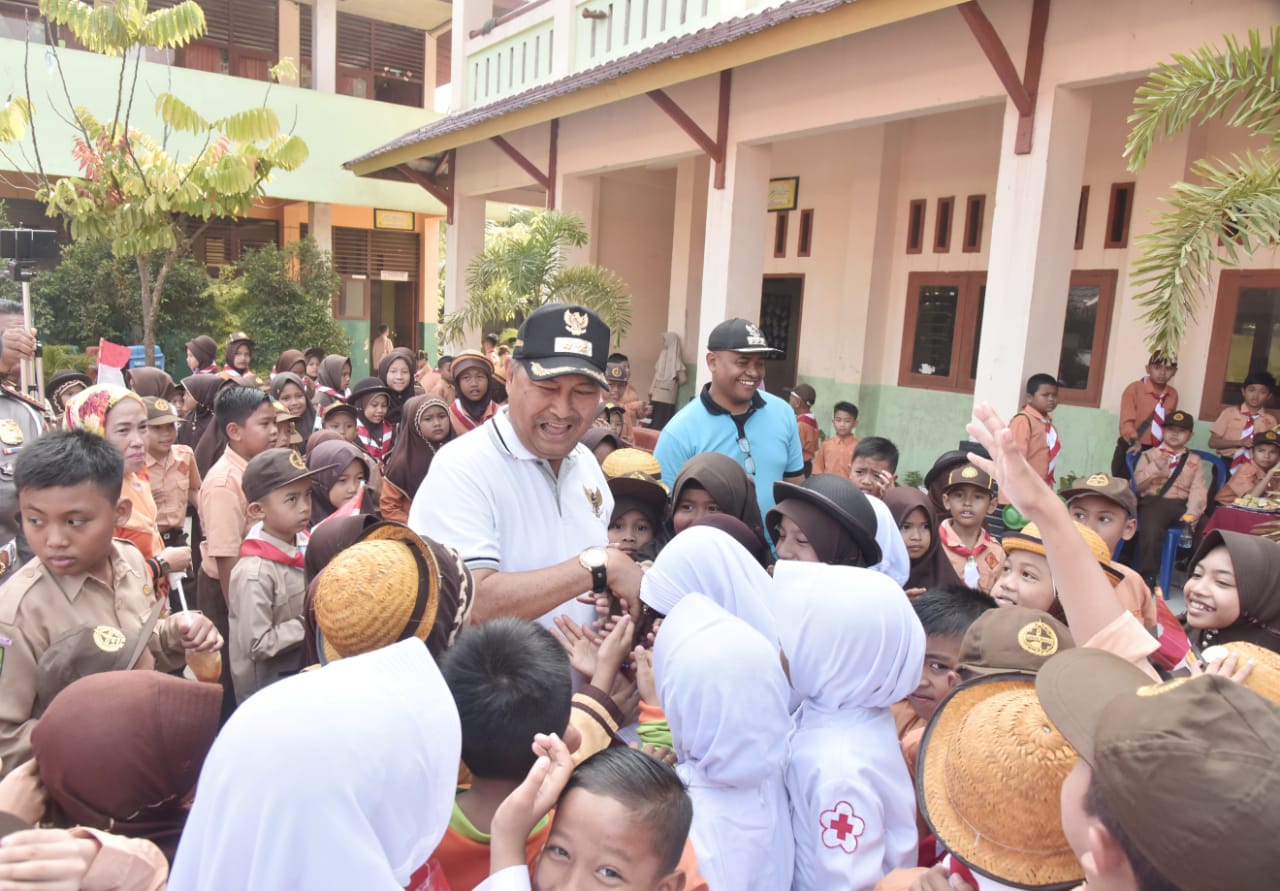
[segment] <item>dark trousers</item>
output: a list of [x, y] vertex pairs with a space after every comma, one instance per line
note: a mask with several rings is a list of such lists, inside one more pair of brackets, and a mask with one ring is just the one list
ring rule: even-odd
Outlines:
[[652, 407], [650, 428], [661, 431], [675, 414], [675, 405], [670, 403], [664, 403], [655, 401], [651, 403]]
[[1142, 574], [1149, 579], [1159, 574], [1163, 545], [1168, 529], [1178, 523], [1187, 508], [1187, 500], [1153, 496], [1145, 496], [1139, 499], [1138, 512], [1138, 543]]
[[236, 707], [236, 699], [231, 677], [229, 651], [229, 611], [221, 583], [202, 571], [197, 576], [197, 608], [210, 619], [223, 637], [224, 643], [221, 651], [223, 668], [221, 679], [223, 689], [222, 722], [226, 721]]

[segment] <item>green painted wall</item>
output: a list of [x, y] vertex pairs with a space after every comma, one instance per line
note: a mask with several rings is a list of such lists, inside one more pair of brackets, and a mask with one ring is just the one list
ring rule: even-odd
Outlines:
[[438, 360], [440, 353], [437, 337], [438, 323], [419, 323], [419, 342], [428, 353], [430, 364], [434, 368]]
[[[172, 92], [210, 120], [264, 104], [277, 111], [283, 131], [292, 131], [306, 140], [311, 156], [296, 172], [277, 174], [265, 187], [270, 197], [415, 211], [443, 216], [443, 206], [417, 185], [358, 177], [342, 168], [342, 164], [441, 116], [427, 110], [285, 86], [268, 84], [253, 80], [150, 63], [141, 64], [130, 125], [161, 139], [162, 125], [154, 110], [156, 94]], [[48, 173], [62, 176], [80, 173], [71, 155], [73, 130], [57, 113], [66, 105], [55, 65], [46, 63], [44, 46], [31, 44], [29, 71], [42, 159]], [[74, 101], [106, 121], [113, 114], [115, 91], [121, 62], [84, 51], [60, 50], [59, 55]], [[24, 42], [0, 38], [0, 78], [16, 91], [22, 85]], [[201, 148], [200, 141], [187, 134], [170, 134], [169, 151], [183, 160], [194, 156]], [[28, 158], [34, 157], [29, 137], [21, 144]], [[8, 156], [19, 160], [25, 155], [11, 149]]]
[[[859, 408], [858, 436], [878, 435], [890, 438], [900, 450], [899, 477], [915, 470], [922, 474], [930, 468], [937, 456], [969, 438], [964, 428], [972, 416], [973, 401], [971, 395], [885, 385], [852, 385], [831, 379], [802, 376], [817, 392], [815, 415], [825, 433], [830, 435], [832, 406], [836, 400], [853, 401]], [[1062, 404], [1053, 415], [1063, 443], [1063, 451], [1057, 467], [1057, 477], [1109, 471], [1118, 431], [1118, 414], [1104, 410]], [[1209, 424], [1200, 422], [1191, 442], [1192, 448], [1207, 449]]]
[[370, 355], [369, 351], [370, 335], [370, 322], [366, 320], [348, 320], [338, 320], [338, 323], [350, 339], [352, 343], [351, 361], [352, 365], [352, 382], [370, 375]]

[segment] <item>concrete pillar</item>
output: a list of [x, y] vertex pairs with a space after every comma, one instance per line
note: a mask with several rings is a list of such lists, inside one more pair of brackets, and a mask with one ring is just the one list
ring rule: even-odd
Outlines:
[[435, 100], [437, 64], [437, 42], [430, 32], [424, 32], [423, 38], [424, 42], [423, 100], [422, 107], [427, 110], [435, 110]]
[[601, 186], [599, 177], [589, 176], [558, 175], [556, 187], [556, 209], [577, 214], [583, 219], [588, 235], [588, 244], [580, 248], [568, 247], [564, 251], [566, 265], [598, 264], [598, 221]]
[[681, 335], [685, 362], [692, 361], [699, 352], [691, 341], [697, 337], [696, 327], [702, 276], [709, 165], [701, 156], [685, 158], [677, 166], [671, 254], [671, 266], [666, 329]]
[[[300, 13], [298, 3], [293, 0], [282, 0], [278, 6], [278, 59], [291, 58], [301, 75]], [[282, 85], [297, 86], [299, 82], [299, 77], [281, 79]]]
[[1016, 156], [1013, 151], [1019, 115], [1011, 102], [1006, 103], [1000, 162], [996, 186], [985, 303], [974, 397], [975, 405], [987, 401], [1006, 420], [1017, 411], [1026, 378], [1037, 372], [1056, 374], [1061, 346], [1074, 242], [1074, 232], [1089, 132], [1091, 102], [1082, 92], [1050, 85], [1040, 91], [1031, 153]]
[[331, 253], [333, 249], [333, 210], [332, 205], [323, 203], [313, 203], [310, 207], [310, 215], [308, 225], [309, 234], [314, 238], [320, 249]]
[[712, 327], [729, 318], [739, 317], [758, 322], [761, 298], [768, 189], [770, 170], [771, 147], [731, 143], [728, 147], [725, 188], [709, 187], [705, 225], [705, 243], [699, 323], [692, 351], [697, 355], [697, 384], [699, 388], [709, 381], [708, 372], [700, 356]]
[[[445, 314], [462, 309], [466, 302], [465, 274], [467, 265], [484, 247], [485, 222], [485, 200], [483, 196], [470, 196], [456, 195], [454, 199], [454, 224], [447, 227], [446, 238], [445, 293]], [[478, 348], [481, 333], [477, 331], [466, 331], [463, 342], [444, 345], [455, 351], [469, 347]]]
[[475, 0], [463, 0], [452, 4], [452, 15], [451, 94], [449, 112], [459, 111], [470, 106], [470, 95], [469, 74], [466, 54], [470, 31], [479, 29], [492, 14], [492, 4]]
[[336, 67], [337, 49], [336, 45], [337, 27], [336, 22], [337, 0], [314, 0], [313, 5], [312, 36], [312, 86], [317, 92], [336, 93]]
[[551, 62], [551, 77], [556, 79], [569, 75], [574, 69], [576, 46], [577, 23], [582, 21], [576, 14], [578, 8], [576, 0], [562, 0], [556, 3], [553, 24], [553, 52]]

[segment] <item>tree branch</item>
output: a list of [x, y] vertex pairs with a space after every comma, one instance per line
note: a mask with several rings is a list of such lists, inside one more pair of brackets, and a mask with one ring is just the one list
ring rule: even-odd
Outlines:
[[30, 31], [28, 27], [27, 35], [24, 39], [24, 52], [23, 71], [24, 89], [30, 113], [29, 118], [29, 124], [31, 132], [31, 139], [36, 160], [36, 165], [42, 187], [48, 187], [48, 177], [43, 166], [38, 144], [35, 120], [36, 116], [34, 103], [32, 101], [29, 74], [30, 44], [29, 35]]

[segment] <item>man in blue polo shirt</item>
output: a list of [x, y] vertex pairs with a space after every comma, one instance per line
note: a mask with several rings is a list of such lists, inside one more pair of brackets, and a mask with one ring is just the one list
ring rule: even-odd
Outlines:
[[706, 362], [712, 378], [697, 398], [681, 409], [663, 429], [654, 453], [662, 467], [663, 482], [670, 487], [687, 459], [705, 452], [719, 452], [736, 460], [753, 480], [762, 516], [774, 506], [773, 484], [780, 480], [802, 483], [804, 462], [794, 412], [787, 402], [758, 388], [765, 375], [764, 359], [777, 356], [756, 324], [736, 317], [716, 325], [708, 338]]

